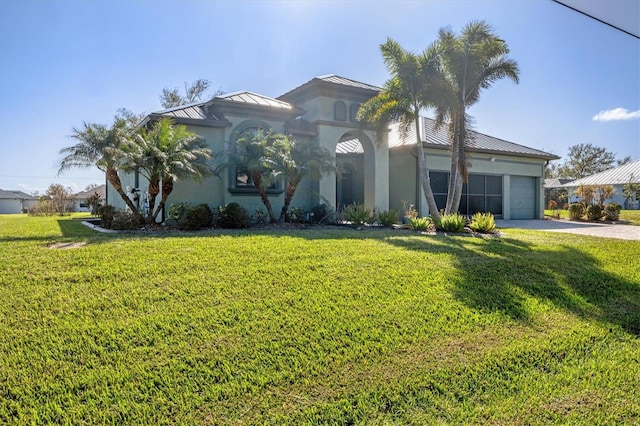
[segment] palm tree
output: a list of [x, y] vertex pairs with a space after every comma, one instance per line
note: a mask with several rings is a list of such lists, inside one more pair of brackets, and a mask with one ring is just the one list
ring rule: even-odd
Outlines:
[[459, 37], [448, 29], [440, 29], [436, 47], [438, 51], [439, 69], [437, 99], [435, 103], [436, 115], [436, 129], [448, 121], [451, 140], [451, 169], [445, 213], [457, 212], [460, 204], [463, 182], [468, 181], [468, 165], [465, 149], [471, 138], [470, 127], [471, 118], [467, 113], [467, 109], [479, 101], [481, 91], [490, 87], [494, 82], [504, 78], [509, 78], [515, 82], [519, 83], [519, 71], [517, 63], [507, 57], [509, 50], [506, 42], [493, 33], [492, 27], [483, 21], [472, 21], [463, 28]]
[[273, 149], [274, 144], [282, 145], [286, 136], [262, 130], [249, 129], [243, 132], [235, 137], [232, 148], [217, 156], [222, 159], [216, 170], [217, 175], [227, 168], [236, 169], [241, 168], [247, 172], [247, 177], [256, 189], [269, 215], [270, 222], [275, 224], [276, 220], [270, 200], [267, 193], [268, 188], [278, 181], [279, 175], [278, 168], [274, 162]]
[[435, 221], [439, 221], [439, 213], [431, 187], [429, 173], [424, 153], [424, 149], [420, 133], [420, 111], [431, 104], [428, 91], [436, 74], [433, 70], [436, 64], [435, 49], [431, 46], [418, 56], [407, 51], [392, 39], [388, 38], [385, 44], [380, 46], [384, 62], [391, 75], [390, 79], [386, 81], [382, 91], [376, 96], [362, 105], [358, 114], [359, 119], [375, 123], [376, 132], [379, 137], [388, 131], [388, 124], [392, 122], [400, 122], [402, 132], [407, 131], [411, 125], [415, 126], [418, 167], [423, 190], [431, 215]]
[[[168, 197], [172, 193], [175, 181], [184, 178], [192, 178], [198, 181], [202, 178], [213, 174], [213, 168], [206, 162], [213, 157], [212, 153], [205, 142], [183, 125], [175, 125], [171, 119], [164, 118], [157, 121], [149, 128], [142, 128], [126, 144], [127, 156], [123, 168], [129, 171], [138, 171], [148, 180], [149, 204], [148, 221], [155, 222], [160, 211], [165, 207]], [[162, 193], [160, 201], [155, 209], [156, 199], [162, 188]]]
[[82, 128], [73, 128], [71, 136], [79, 142], [75, 145], [64, 148], [59, 152], [64, 156], [60, 162], [58, 174], [70, 169], [78, 167], [84, 168], [94, 166], [105, 173], [107, 179], [136, 217], [141, 221], [142, 217], [136, 207], [123, 189], [118, 173], [124, 155], [121, 149], [122, 144], [130, 128], [125, 120], [117, 115], [111, 127], [100, 124], [84, 122]]
[[285, 218], [298, 185], [306, 177], [320, 179], [323, 174], [335, 172], [335, 159], [327, 149], [319, 145], [310, 139], [292, 139], [285, 136], [277, 139], [275, 143], [267, 149], [267, 165], [275, 171], [275, 176], [282, 175], [286, 183], [284, 203], [278, 220], [282, 222]]

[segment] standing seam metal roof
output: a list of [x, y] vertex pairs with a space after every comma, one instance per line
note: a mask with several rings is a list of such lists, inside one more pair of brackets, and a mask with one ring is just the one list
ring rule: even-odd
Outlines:
[[220, 99], [242, 103], [280, 108], [285, 109], [293, 109], [292, 105], [286, 102], [262, 95], [247, 91], [240, 91], [215, 97], [214, 99]]
[[565, 187], [575, 187], [583, 185], [609, 185], [626, 184], [631, 180], [632, 183], [640, 183], [640, 160], [633, 162], [582, 178], [563, 185]]

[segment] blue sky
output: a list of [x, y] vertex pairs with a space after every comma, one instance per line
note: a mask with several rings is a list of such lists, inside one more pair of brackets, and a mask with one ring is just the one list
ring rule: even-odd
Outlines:
[[[511, 57], [519, 63], [522, 79], [518, 86], [507, 80], [498, 82], [481, 96], [480, 102], [470, 110], [477, 131], [563, 156], [570, 145], [589, 143], [609, 149], [620, 157], [640, 158], [640, 40], [580, 14], [550, 0], [362, 1], [171, 1], [109, 0], [83, 1], [3, 0], [0, 4], [0, 188], [43, 192], [52, 183], [60, 183], [78, 192], [88, 184], [105, 182], [98, 169], [75, 170], [56, 177], [60, 148], [72, 145], [71, 130], [85, 122], [109, 123], [119, 107], [145, 113], [160, 110], [159, 95], [163, 88], [183, 87], [184, 83], [204, 77], [226, 92], [248, 90], [275, 97], [319, 75], [334, 74], [381, 86], [388, 77], [378, 47], [390, 36], [407, 49], [419, 52], [436, 39], [438, 28], [448, 26], [457, 32], [472, 19], [485, 19], [511, 47]], [[633, 15], [640, 26], [640, 8], [638, 0], [605, 1], [607, 8]]]

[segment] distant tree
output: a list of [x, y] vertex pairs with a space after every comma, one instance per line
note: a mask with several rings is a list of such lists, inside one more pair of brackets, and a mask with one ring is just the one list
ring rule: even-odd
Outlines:
[[99, 193], [95, 192], [85, 199], [85, 201], [90, 208], [91, 210], [92, 215], [97, 215], [98, 208], [101, 206], [101, 197]]
[[89, 191], [94, 189], [100, 186], [100, 184], [94, 183], [90, 183], [92, 184], [88, 184], [85, 188], [84, 191]]
[[621, 159], [616, 160], [617, 165], [619, 166], [627, 164], [631, 162], [632, 160], [631, 156], [628, 156]]
[[[616, 166], [615, 154], [604, 148], [598, 147], [591, 144], [579, 144], [569, 147], [569, 152], [566, 160], [560, 164], [554, 164], [548, 168], [550, 178], [554, 177], [573, 179], [578, 179], [610, 169]], [[630, 156], [621, 160], [617, 160], [617, 165], [624, 164], [630, 160]]]
[[72, 190], [60, 184], [51, 184], [46, 191], [45, 195], [50, 204], [50, 208], [53, 213], [60, 215], [64, 215], [72, 210]]
[[640, 183], [635, 183], [633, 174], [631, 174], [629, 180], [623, 187], [623, 195], [625, 198], [624, 205], [625, 203], [625, 209], [630, 209], [634, 201], [640, 199]]
[[[184, 95], [180, 94], [177, 87], [172, 89], [164, 88], [160, 96], [160, 101], [163, 108], [171, 108], [196, 102], [202, 99], [210, 87], [211, 83], [205, 79], [199, 79], [189, 85], [185, 81], [184, 88]], [[223, 93], [219, 88], [218, 90], [214, 92], [213, 96], [219, 95]]]
[[[213, 156], [211, 151], [203, 140], [194, 133], [189, 131], [184, 125], [175, 125], [170, 119], [164, 118], [153, 123], [150, 128], [142, 128], [126, 142], [122, 149], [125, 153], [121, 167], [127, 171], [139, 171], [148, 181], [149, 202], [148, 221], [155, 221], [159, 213], [165, 206], [168, 197], [172, 193], [175, 181], [184, 178], [191, 178], [197, 181], [203, 177], [210, 176], [213, 172], [213, 168], [206, 162]], [[162, 188], [161, 198], [154, 212], [156, 199]]]

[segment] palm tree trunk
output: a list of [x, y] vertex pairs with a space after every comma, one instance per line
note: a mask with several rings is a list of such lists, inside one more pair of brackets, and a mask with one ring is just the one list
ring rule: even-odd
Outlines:
[[298, 185], [300, 181], [289, 182], [287, 186], [284, 203], [278, 221], [284, 221], [286, 217], [286, 213], [287, 213], [290, 206], [291, 201]]
[[462, 186], [464, 181], [466, 181], [466, 163], [464, 147], [466, 136], [465, 115], [464, 111], [457, 110], [453, 116], [453, 124], [451, 158], [451, 166], [446, 205], [445, 214], [449, 214], [458, 212], [462, 193]]
[[149, 196], [149, 200], [148, 215], [147, 219], [150, 221], [156, 217], [152, 213], [154, 212], [155, 204], [157, 196], [160, 191], [160, 187], [159, 178], [150, 179], [148, 188]]
[[430, 184], [430, 180], [429, 171], [426, 162], [425, 155], [420, 132], [419, 119], [420, 121], [419, 113], [419, 109], [415, 108], [414, 112], [417, 144], [417, 153], [419, 173], [420, 174], [423, 190], [428, 206], [430, 214], [436, 223], [440, 221], [440, 216]]
[[257, 189], [262, 201], [266, 208], [268, 212], [270, 219], [270, 223], [276, 223], [276, 219], [269, 199], [265, 188], [262, 187], [261, 182], [262, 179], [259, 172], [252, 172], [252, 180], [254, 185]]
[[135, 217], [141, 222], [144, 220], [142, 216], [132, 201], [126, 194], [122, 188], [122, 185], [116, 170], [112, 168], [106, 168], [106, 177], [109, 182], [113, 186], [116, 191], [121, 197], [126, 204], [131, 210]]
[[174, 182], [172, 178], [165, 176], [162, 180], [162, 192], [161, 199], [152, 217], [152, 221], [155, 222], [158, 215], [160, 211], [164, 209], [168, 196], [173, 192]]

